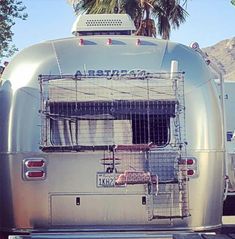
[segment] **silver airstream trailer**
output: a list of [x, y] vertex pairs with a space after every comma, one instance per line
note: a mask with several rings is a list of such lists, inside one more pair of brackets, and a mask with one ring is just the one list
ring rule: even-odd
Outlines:
[[74, 37], [49, 41], [32, 46], [20, 52], [10, 63], [3, 74], [3, 81], [0, 92], [0, 228], [2, 235], [59, 232], [68, 232], [182, 230], [196, 231], [217, 229], [221, 227], [224, 190], [224, 157], [223, 120], [220, 103], [210, 71], [203, 58], [193, 49], [180, 44], [148, 37], [132, 35], [135, 27], [126, 14], [114, 15], [85, 15], [80, 17], [73, 27]]

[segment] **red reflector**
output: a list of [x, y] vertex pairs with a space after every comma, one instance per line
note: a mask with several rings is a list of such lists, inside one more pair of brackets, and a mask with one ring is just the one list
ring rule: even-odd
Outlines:
[[195, 160], [191, 158], [187, 159], [181, 159], [177, 162], [180, 164], [185, 165], [185, 164], [190, 165], [194, 165], [195, 164]]
[[110, 37], [107, 41], [107, 45], [112, 45], [112, 39]]
[[31, 161], [26, 161], [26, 165], [28, 168], [37, 167], [43, 167], [45, 162], [42, 160], [29, 160]]
[[187, 165], [193, 165], [195, 161], [193, 160], [195, 159], [187, 159]]
[[42, 171], [30, 171], [32, 172], [27, 172], [26, 174], [28, 178], [40, 178], [44, 177], [44, 174], [46, 174]]
[[80, 46], [84, 45], [84, 39], [79, 39], [79, 44]]
[[188, 177], [189, 176], [193, 176], [195, 173], [195, 171], [191, 169], [188, 169], [187, 172]]

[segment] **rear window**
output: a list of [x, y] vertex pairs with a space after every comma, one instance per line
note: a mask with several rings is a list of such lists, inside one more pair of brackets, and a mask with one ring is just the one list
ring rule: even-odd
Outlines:
[[50, 129], [49, 134], [50, 144], [53, 146], [82, 146], [92, 147], [101, 146], [109, 146], [117, 144], [145, 144], [152, 143], [158, 146], [164, 146], [170, 141], [170, 118], [174, 117], [175, 109], [175, 101], [147, 101], [120, 101], [118, 102], [84, 102], [80, 103], [70, 102], [51, 102], [49, 105], [49, 114], [54, 117], [50, 117], [49, 126]]

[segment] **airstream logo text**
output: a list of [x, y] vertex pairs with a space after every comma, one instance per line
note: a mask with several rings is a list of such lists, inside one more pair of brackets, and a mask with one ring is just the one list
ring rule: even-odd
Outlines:
[[76, 71], [75, 76], [80, 77], [85, 77], [83, 76], [92, 77], [105, 77], [122, 76], [127, 76], [125, 75], [139, 76], [139, 77], [148, 75], [150, 73], [145, 70], [133, 69], [135, 70], [86, 70], [88, 71], [77, 70], [77, 73]]
[[97, 76], [107, 76], [105, 77], [109, 76], [111, 77], [112, 76], [122, 76], [127, 74], [129, 72], [126, 70], [91, 70], [83, 71], [77, 70], [76, 74], [75, 75], [79, 77], [79, 76], [83, 77], [81, 76], [88, 76], [92, 77]]

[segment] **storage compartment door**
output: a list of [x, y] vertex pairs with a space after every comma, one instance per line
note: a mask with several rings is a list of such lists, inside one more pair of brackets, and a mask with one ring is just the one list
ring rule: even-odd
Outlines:
[[147, 206], [143, 204], [143, 199], [144, 195], [81, 195], [77, 194], [75, 195], [51, 195], [50, 199], [51, 205], [51, 221], [52, 225], [64, 225], [68, 226], [81, 225], [122, 225], [131, 224], [146, 223], [148, 220], [148, 213]]

